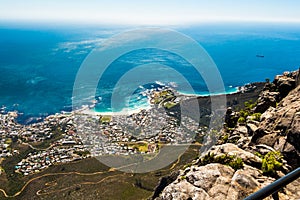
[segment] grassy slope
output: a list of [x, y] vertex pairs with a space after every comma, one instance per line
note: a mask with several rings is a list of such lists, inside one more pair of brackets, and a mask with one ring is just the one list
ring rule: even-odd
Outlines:
[[[72, 163], [56, 165], [49, 168], [40, 173], [35, 174], [27, 177], [20, 177], [19, 182], [14, 183], [20, 188], [30, 179], [37, 177], [40, 177], [29, 183], [21, 194], [14, 198], [8, 198], [11, 199], [20, 199], [24, 200], [29, 199], [146, 199], [151, 196], [154, 189], [157, 185], [159, 181], [159, 178], [183, 167], [187, 162], [191, 162], [198, 154], [199, 145], [190, 147], [180, 158], [179, 162], [175, 161], [176, 165], [172, 164], [165, 168], [157, 171], [141, 174], [135, 174], [125, 173], [118, 171], [109, 171], [109, 167], [102, 164], [96, 159], [92, 158], [86, 159]], [[8, 189], [9, 187], [7, 180], [3, 179], [0, 182], [3, 189]], [[9, 190], [11, 195], [17, 190]], [[6, 199], [2, 197], [2, 193], [0, 193], [0, 199]], [[87, 174], [97, 172], [96, 174]], [[38, 191], [40, 195], [36, 195]], [[8, 187], [3, 187], [5, 185]]]

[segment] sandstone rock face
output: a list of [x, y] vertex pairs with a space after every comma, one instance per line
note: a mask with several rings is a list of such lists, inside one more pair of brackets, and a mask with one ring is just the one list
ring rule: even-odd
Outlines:
[[276, 108], [270, 108], [263, 114], [261, 118], [262, 120], [258, 128], [255, 132], [252, 138], [252, 142], [255, 144], [264, 144], [282, 152], [287, 158], [292, 158], [286, 160], [291, 160], [291, 165], [297, 165], [295, 167], [299, 166], [300, 145], [299, 140], [300, 142], [300, 85], [292, 91], [280, 102]]
[[266, 111], [269, 107], [276, 107], [276, 103], [278, 99], [279, 93], [280, 92], [277, 92], [263, 91], [260, 95], [257, 101], [258, 102], [256, 108], [255, 107], [255, 112], [262, 113]]
[[[220, 134], [227, 135], [227, 142], [233, 142], [213, 146], [207, 153], [213, 154], [218, 156], [225, 155], [234, 155], [242, 159], [244, 163], [243, 169], [235, 170], [228, 166], [216, 163], [211, 163], [204, 166], [199, 166], [197, 160], [192, 166], [180, 171], [176, 179], [172, 179], [171, 183], [164, 188], [161, 188], [160, 194], [155, 196], [157, 200], [186, 199], [200, 200], [203, 199], [215, 199], [230, 200], [243, 199], [247, 196], [274, 181], [274, 179], [263, 175], [261, 170], [261, 158], [255, 155], [254, 151], [264, 155], [271, 151], [279, 151], [285, 156], [283, 172], [286, 173], [289, 169], [289, 165], [295, 168], [300, 167], [300, 76], [298, 70], [297, 72], [287, 73], [281, 76], [277, 76], [272, 84], [269, 84], [259, 97], [257, 105], [253, 112], [262, 112], [260, 122], [256, 122], [249, 120], [244, 124], [239, 124], [233, 128], [229, 126], [232, 130], [228, 133], [225, 128]], [[279, 199], [300, 199], [300, 178], [291, 183], [279, 192]], [[235, 115], [231, 109], [226, 114], [226, 124], [230, 124]], [[282, 172], [278, 172], [278, 176], [284, 176]], [[271, 196], [265, 199], [273, 199]]]
[[[235, 171], [230, 167], [216, 163], [212, 163], [204, 166], [193, 166], [181, 172], [177, 179], [172, 183], [166, 187], [160, 196], [155, 199], [158, 200], [171, 200], [175, 199], [182, 200], [180, 199], [188, 200], [186, 199], [201, 200], [213, 200], [217, 199], [224, 200], [236, 200], [243, 199], [252, 193], [269, 184], [275, 180], [269, 177], [263, 176], [259, 170], [247, 165], [242, 169]], [[285, 193], [279, 193], [280, 199], [297, 199], [297, 193], [292, 194], [296, 188], [297, 185], [291, 186], [289, 190], [284, 191]], [[267, 199], [272, 199], [272, 197], [268, 197]], [[290, 194], [288, 197], [286, 193]]]
[[256, 112], [262, 113], [266, 111], [269, 107], [276, 107], [276, 103], [288, 95], [290, 91], [297, 87], [300, 83], [300, 80], [299, 71], [295, 71], [293, 72], [286, 72], [282, 75], [277, 75], [274, 80], [273, 83], [267, 83], [263, 91], [259, 96], [258, 100], [257, 101], [257, 105], [254, 110]]
[[177, 172], [175, 172], [169, 175], [170, 176], [163, 177], [160, 179], [160, 183], [156, 186], [155, 191], [153, 195], [153, 199], [154, 198], [158, 197], [161, 192], [162, 192], [164, 188], [177, 179], [177, 177], [179, 174], [178, 170]]
[[246, 128], [247, 126], [247, 133], [252, 136], [258, 129], [257, 125], [253, 123], [247, 123]]
[[[250, 175], [244, 173], [240, 170], [236, 172], [231, 168], [227, 166], [215, 163], [204, 166], [198, 167], [193, 167], [189, 170], [183, 171], [178, 178], [178, 179], [168, 186], [167, 186], [159, 199], [241, 199], [259, 188], [260, 184], [257, 180]], [[270, 183], [272, 180], [269, 180]]]
[[282, 95], [284, 98], [288, 93], [288, 92], [294, 88], [295, 87], [295, 83], [296, 83], [295, 79], [289, 78], [279, 78], [277, 83], [278, 85], [278, 89], [279, 91]]
[[292, 72], [286, 72], [282, 75], [280, 75], [276, 76], [273, 82], [277, 87], [277, 88], [280, 93], [282, 98], [283, 98], [288, 95], [289, 92], [296, 87], [299, 83], [299, 71], [296, 71]]
[[[293, 117], [293, 119], [287, 132], [287, 141], [290, 143], [295, 147], [298, 152], [300, 152], [300, 112], [296, 112]], [[299, 106], [300, 108], [300, 105]]]
[[[180, 171], [176, 179], [171, 183], [165, 187], [159, 196], [155, 196], [157, 200], [179, 200], [183, 199], [185, 200], [189, 199], [198, 200], [212, 200], [216, 199], [225, 200], [236, 200], [243, 199], [258, 190], [273, 182], [276, 179], [262, 175], [262, 171], [256, 167], [252, 167], [257, 163], [261, 162], [261, 159], [255, 155], [240, 148], [233, 144], [228, 143], [221, 145], [215, 146], [207, 153], [213, 153], [219, 156], [225, 154], [235, 155], [238, 157], [242, 158], [245, 164], [242, 169], [235, 170], [228, 166], [217, 163], [208, 164], [204, 166], [192, 165], [192, 166]], [[300, 193], [297, 188], [300, 184], [300, 180], [298, 179], [289, 185], [278, 194], [280, 199], [299, 199]], [[271, 148], [261, 144], [261, 148]], [[273, 199], [271, 196], [265, 199]]]
[[238, 157], [242, 159], [244, 163], [248, 164], [252, 166], [260, 166], [261, 160], [259, 157], [251, 153], [240, 148], [234, 144], [230, 143], [226, 143], [226, 144], [214, 146], [210, 149], [207, 153], [218, 155], [225, 155], [223, 154], [233, 155]]

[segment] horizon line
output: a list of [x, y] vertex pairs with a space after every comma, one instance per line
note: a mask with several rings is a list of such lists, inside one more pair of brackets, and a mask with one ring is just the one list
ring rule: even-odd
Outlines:
[[41, 25], [45, 27], [50, 25], [51, 26], [66, 26], [64, 25], [71, 26], [95, 26], [99, 25], [112, 26], [165, 26], [184, 26], [203, 25], [223, 23], [229, 24], [232, 23], [245, 23], [244, 25], [250, 24], [253, 25], [254, 23], [261, 24], [280, 24], [284, 25], [300, 24], [300, 20], [278, 20], [266, 19], [262, 20], [254, 19], [217, 19], [201, 20], [197, 20], [190, 22], [183, 22], [161, 23], [147, 22], [143, 23], [141, 22], [135, 23], [137, 22], [132, 22], [126, 21], [128, 22], [108, 21], [87, 21], [81, 20], [83, 21], [65, 20], [61, 21], [55, 20], [25, 20], [5, 19], [0, 19], [0, 25], [9, 25], [13, 26], [18, 25], [24, 26]]

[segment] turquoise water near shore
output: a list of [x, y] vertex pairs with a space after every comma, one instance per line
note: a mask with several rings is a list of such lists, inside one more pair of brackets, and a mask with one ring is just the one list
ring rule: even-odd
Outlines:
[[[63, 111], [72, 111], [72, 92], [76, 74], [86, 56], [90, 53], [93, 48], [101, 46], [102, 40], [131, 27], [109, 27], [87, 28], [75, 27], [55, 29], [51, 28], [26, 27], [20, 28], [9, 26], [0, 25], [0, 108], [3, 104], [3, 110], [17, 110], [21, 113], [18, 119], [21, 123], [31, 123], [48, 115]], [[174, 27], [174, 29], [191, 37], [200, 43], [210, 55], [215, 62], [222, 76], [227, 93], [236, 91], [236, 87], [252, 82], [263, 81], [267, 78], [272, 79], [276, 74], [280, 74], [285, 71], [297, 70], [300, 65], [300, 29], [298, 25], [256, 25], [246, 26], [234, 24], [222, 25], [215, 24], [189, 27]], [[155, 72], [163, 75], [156, 81], [160, 83], [173, 86], [181, 92], [185, 93], [203, 95], [209, 94], [207, 88], [202, 78], [196, 74], [192, 67], [175, 55], [168, 53], [146, 49], [142, 49], [131, 54], [122, 56], [111, 65], [104, 76], [100, 80], [95, 97], [91, 97], [83, 104], [91, 104], [93, 100], [97, 102], [95, 109], [101, 112], [111, 112], [111, 95], [115, 84], [124, 72], [138, 65], [154, 63], [170, 66], [186, 76], [194, 91], [190, 91], [173, 77], [164, 75], [166, 69], [160, 68], [153, 69], [153, 74], [147, 74], [142, 76], [152, 76]], [[129, 98], [129, 104], [124, 104], [123, 100], [117, 103], [117, 110], [121, 110], [127, 107], [134, 109], [148, 105], [143, 92], [147, 88], [156, 87], [155, 83], [147, 85], [140, 85]], [[265, 55], [259, 58], [255, 55]]]

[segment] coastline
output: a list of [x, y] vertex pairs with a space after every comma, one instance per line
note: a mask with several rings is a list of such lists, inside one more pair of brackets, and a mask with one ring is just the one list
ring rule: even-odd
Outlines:
[[[190, 98], [197, 98], [199, 102], [200, 107], [207, 109], [209, 109], [210, 105], [210, 97], [215, 96], [226, 95], [227, 102], [227, 106], [236, 107], [244, 107], [241, 103], [249, 100], [254, 100], [257, 98], [258, 94], [264, 86], [265, 82], [254, 82], [250, 85], [255, 85], [258, 89], [250, 91], [243, 91], [241, 88], [245, 86], [234, 87], [235, 91], [228, 91], [224, 93], [206, 94], [193, 94], [187, 93], [173, 89], [170, 87], [164, 87], [164, 89], [170, 88], [176, 95], [176, 96], [181, 97], [184, 104], [189, 101]], [[120, 111], [115, 112], [109, 111], [96, 111], [94, 105], [90, 106], [86, 105], [79, 109], [70, 111], [66, 111], [62, 110], [62, 111], [45, 116], [41, 117], [41, 116], [34, 118], [28, 122], [29, 121], [18, 121], [19, 114], [18, 110], [1, 110], [1, 114], [2, 113], [14, 112], [18, 114], [17, 121], [21, 124], [32, 124], [36, 123], [41, 122], [46, 118], [53, 115], [70, 113], [68, 114], [80, 114], [98, 116], [124, 116], [129, 115], [136, 114], [144, 110], [148, 110], [152, 109], [154, 105], [150, 103], [150, 99], [148, 99], [148, 105], [143, 105], [142, 107], [132, 108], [125, 108]], [[177, 105], [176, 107], [169, 110], [172, 111], [176, 110]]]
[[72, 112], [76, 113], [89, 115], [100, 116], [98, 115], [105, 116], [112, 116], [129, 115], [136, 114], [142, 111], [143, 110], [148, 110], [152, 108], [152, 106], [150, 105], [146, 107], [135, 108], [137, 109], [132, 109], [126, 108], [121, 110], [121, 111], [114, 112], [110, 112], [104, 111], [106, 112], [97, 111], [96, 112], [94, 108], [86, 108], [74, 111]]
[[203, 94], [188, 93], [188, 92], [181, 91], [177, 91], [178, 94], [186, 96], [197, 97], [205, 97], [214, 96], [225, 95], [229, 95], [241, 92], [239, 89], [241, 86], [237, 87], [230, 88], [234, 91], [225, 91], [224, 93], [222, 92], [217, 93], [203, 92]]
[[[227, 99], [230, 98], [228, 99], [236, 98], [236, 95], [242, 94], [246, 94], [242, 96], [250, 96], [248, 97], [252, 98], [254, 97], [252, 95], [248, 95], [255, 91], [256, 87], [262, 88], [260, 87], [266, 83], [262, 82], [252, 82], [254, 83], [246, 84], [247, 85], [254, 85], [255, 87], [254, 89], [248, 90], [250, 91], [245, 90], [245, 84], [244, 86], [234, 87], [231, 89], [234, 91], [225, 91], [225, 93], [215, 93], [209, 94], [207, 91], [207, 94], [193, 94], [187, 93], [180, 91], [175, 90], [171, 88], [176, 95], [176, 96], [181, 97], [185, 97], [181, 100], [186, 102], [189, 98], [206, 99], [210, 99], [211, 96], [217, 96], [226, 95]], [[129, 115], [136, 114], [142, 111], [143, 110], [149, 110], [153, 108], [153, 103], [152, 105], [148, 99], [148, 105], [132, 109], [130, 108], [125, 108], [120, 111], [115, 112], [103, 111], [105, 112], [99, 111], [95, 111], [94, 107], [91, 108], [89, 107], [83, 108], [72, 112], [78, 113], [97, 116], [112, 116]], [[167, 89], [171, 89], [169, 88], [164, 86], [166, 90]], [[254, 93], [257, 94], [257, 92]]]

